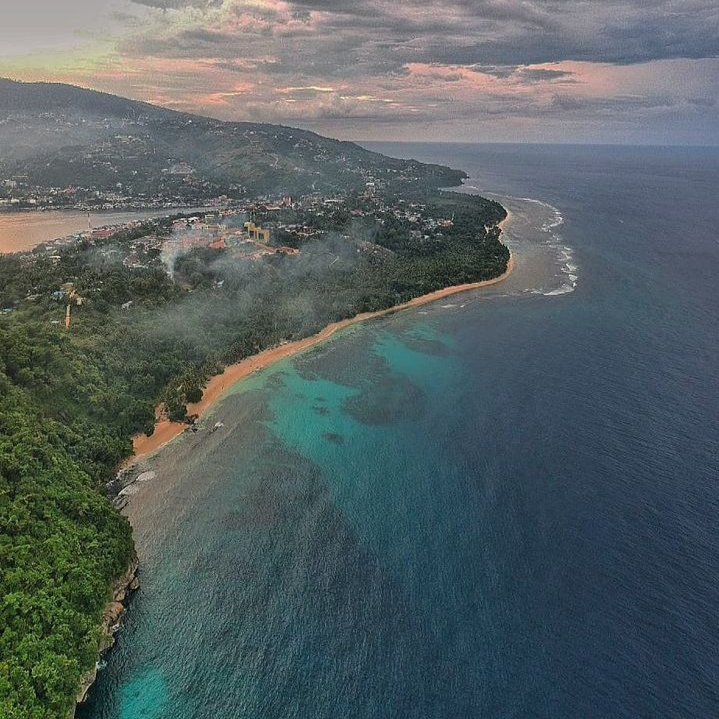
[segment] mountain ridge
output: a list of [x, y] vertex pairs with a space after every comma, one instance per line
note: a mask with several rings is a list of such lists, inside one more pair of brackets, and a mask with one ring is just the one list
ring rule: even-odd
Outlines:
[[92, 192], [121, 190], [128, 197], [160, 196], [166, 199], [195, 200], [218, 196], [237, 197], [264, 194], [348, 191], [373, 186], [447, 186], [459, 184], [465, 173], [444, 166], [390, 158], [350, 142], [325, 137], [309, 130], [267, 123], [225, 121], [173, 110], [144, 102], [61, 83], [25, 83], [0, 78], [0, 174], [27, 177], [27, 184], [39, 188], [80, 187]]

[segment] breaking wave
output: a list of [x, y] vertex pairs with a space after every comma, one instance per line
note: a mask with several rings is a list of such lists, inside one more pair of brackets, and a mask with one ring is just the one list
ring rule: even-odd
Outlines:
[[562, 231], [565, 220], [560, 209], [544, 201], [530, 197], [510, 196], [486, 191], [475, 185], [465, 184], [462, 189], [469, 192], [496, 199], [506, 206], [517, 220], [509, 223], [504, 239], [511, 250], [521, 257], [525, 256], [528, 264], [533, 264], [537, 266], [527, 270], [526, 285], [519, 291], [523, 294], [541, 294], [547, 296], [556, 296], [571, 293], [576, 289], [580, 279], [580, 267], [572, 247], [565, 238]]

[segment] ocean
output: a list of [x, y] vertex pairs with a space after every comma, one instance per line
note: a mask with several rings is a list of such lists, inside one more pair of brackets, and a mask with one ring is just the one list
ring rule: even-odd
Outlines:
[[504, 145], [378, 145], [371, 149], [464, 168], [471, 176], [464, 189], [498, 199], [513, 212], [505, 235], [517, 264], [506, 282], [349, 328], [330, 341], [254, 375], [234, 388], [203, 421], [202, 431], [181, 437], [145, 463], [146, 480], [133, 486], [128, 508], [141, 558], [141, 588], [130, 606], [112, 653], [79, 717], [83, 719], [454, 719], [479, 718], [719, 717], [719, 294], [716, 290], [719, 264], [719, 149]]

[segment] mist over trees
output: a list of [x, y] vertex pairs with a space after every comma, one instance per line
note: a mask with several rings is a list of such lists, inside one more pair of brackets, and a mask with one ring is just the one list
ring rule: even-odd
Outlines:
[[[92, 246], [81, 242], [52, 259], [44, 254], [0, 256], [0, 331], [0, 566], [4, 567], [0, 583], [0, 717], [11, 719], [53, 719], [67, 715], [81, 678], [95, 663], [99, 626], [111, 579], [123, 572], [134, 553], [129, 525], [103, 494], [119, 463], [132, 453], [132, 435], [153, 432], [156, 405], [163, 404], [170, 419], [185, 421], [187, 404], [199, 400], [207, 379], [226, 365], [283, 342], [311, 335], [330, 323], [362, 312], [382, 309], [447, 286], [497, 277], [506, 269], [509, 254], [496, 225], [506, 215], [502, 207], [481, 198], [447, 193], [418, 193], [427, 217], [454, 217], [441, 231], [419, 234], [412, 223], [387, 209], [359, 217], [362, 197], [347, 198], [326, 215], [300, 214], [293, 217], [318, 235], [293, 240], [300, 254], [277, 253], [243, 261], [226, 249], [196, 248], [175, 257], [172, 276], [161, 263], [132, 267], [123, 262], [131, 242], [144, 233], [165, 231], [156, 222]], [[63, 322], [66, 304], [72, 303], [72, 325], [66, 330]], [[389, 197], [380, 206], [390, 208], [399, 200]], [[293, 238], [279, 234], [275, 242], [284, 244]]]

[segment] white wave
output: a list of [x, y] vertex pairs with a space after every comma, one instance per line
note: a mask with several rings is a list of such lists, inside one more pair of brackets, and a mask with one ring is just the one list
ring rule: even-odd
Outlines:
[[132, 484], [122, 489], [118, 494], [118, 496], [127, 496], [132, 495], [138, 492], [139, 488], [136, 484]]
[[156, 474], [154, 471], [147, 471], [142, 473], [136, 478], [135, 482], [142, 482], [149, 481], [155, 478]]
[[573, 248], [565, 244], [565, 240], [557, 230], [565, 221], [561, 210], [547, 202], [535, 198], [508, 195], [485, 190], [480, 187], [481, 182], [472, 177], [470, 181], [477, 184], [467, 184], [463, 186], [488, 197], [496, 198], [500, 201], [532, 203], [549, 211], [549, 217], [545, 217], [535, 227], [547, 237], [541, 242], [555, 257], [556, 264], [557, 280], [560, 284], [558, 288], [548, 291], [541, 289], [527, 289], [523, 291], [533, 294], [542, 294], [546, 296], [555, 296], [571, 293], [575, 289], [580, 278], [580, 269], [575, 257]]
[[546, 296], [557, 296], [562, 295], [573, 292], [575, 288], [573, 285], [564, 284], [556, 289], [548, 292], [542, 293]]
[[556, 228], [560, 226], [564, 223], [564, 219], [561, 214], [557, 211], [556, 215], [553, 221], [544, 223], [541, 227], [541, 230], [546, 233], [550, 233]]

